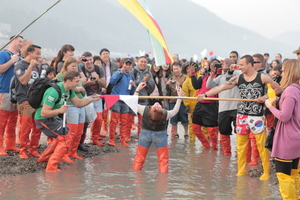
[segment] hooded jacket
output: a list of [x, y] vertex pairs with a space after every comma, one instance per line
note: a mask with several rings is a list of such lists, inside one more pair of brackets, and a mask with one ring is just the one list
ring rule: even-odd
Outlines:
[[[147, 82], [146, 81], [147, 86], [143, 88], [143, 89], [139, 91], [139, 96], [150, 96], [150, 94], [154, 91], [155, 85], [155, 83], [152, 75], [147, 69], [143, 70], [141, 70], [137, 67], [139, 66], [135, 66], [132, 71], [133, 78], [134, 78], [136, 86], [137, 85], [139, 85], [139, 83], [143, 82], [144, 77], [148, 74], [150, 75], [150, 76]], [[142, 105], [147, 105], [148, 103], [148, 99], [139, 99], [138, 103]]]

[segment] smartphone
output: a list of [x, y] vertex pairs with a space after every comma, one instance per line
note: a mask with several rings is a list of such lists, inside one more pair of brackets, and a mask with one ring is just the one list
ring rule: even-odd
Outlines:
[[213, 65], [217, 68], [215, 69], [218, 69], [222, 67], [222, 65], [217, 63], [218, 64]]

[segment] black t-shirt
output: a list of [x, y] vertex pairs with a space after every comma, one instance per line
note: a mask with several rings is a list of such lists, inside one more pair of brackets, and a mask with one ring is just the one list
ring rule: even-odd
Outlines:
[[30, 86], [35, 80], [35, 79], [39, 78], [40, 74], [40, 73], [39, 69], [37, 65], [32, 68], [31, 77], [29, 81], [26, 85], [22, 85], [20, 81], [19, 82], [19, 78], [23, 76], [27, 70], [30, 63], [29, 63], [24, 60], [20, 60], [22, 61], [17, 62], [15, 66], [15, 77], [16, 75], [15, 84], [16, 84], [15, 86], [17, 102], [20, 104], [27, 100], [27, 92]]
[[[84, 67], [86, 66], [82, 66], [82, 68], [81, 69], [84, 74], [87, 78], [90, 78], [93, 72], [96, 72], [99, 76], [99, 78], [101, 78], [105, 77], [105, 73], [103, 68], [98, 66], [99, 65], [94, 65], [94, 68], [90, 71], [89, 71]], [[87, 96], [88, 96], [92, 95], [96, 93], [97, 94], [101, 94], [101, 87], [95, 80], [95, 84], [89, 85], [90, 86], [85, 86]], [[97, 70], [95, 69], [96, 67], [97, 69]]]

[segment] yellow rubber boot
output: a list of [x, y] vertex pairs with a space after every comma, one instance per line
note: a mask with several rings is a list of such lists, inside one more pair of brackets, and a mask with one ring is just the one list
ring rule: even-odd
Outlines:
[[264, 147], [264, 146], [266, 139], [266, 131], [264, 130], [263, 132], [258, 134], [254, 134], [256, 140], [256, 144], [258, 149], [260, 158], [261, 158], [263, 169], [263, 174], [260, 178], [260, 180], [266, 180], [270, 178], [270, 162], [269, 153], [268, 149]]
[[241, 176], [249, 173], [247, 171], [246, 168], [246, 157], [247, 149], [248, 139], [248, 135], [244, 135], [236, 134], [237, 140], [237, 147], [238, 165], [238, 174], [237, 172], [236, 176]]
[[188, 127], [189, 125], [189, 131], [190, 141], [195, 141], [195, 139], [196, 137], [192, 127], [192, 119], [190, 115], [189, 123]]
[[299, 176], [298, 169], [292, 169], [291, 172], [291, 176], [294, 178], [295, 182], [295, 191], [296, 197], [298, 197], [299, 200], [298, 194], [299, 196], [300, 184], [300, 180]]
[[297, 200], [298, 197], [297, 197], [295, 189], [296, 184], [295, 183], [295, 179], [293, 177], [283, 173], [276, 173], [279, 183], [279, 187], [281, 195], [283, 200]]

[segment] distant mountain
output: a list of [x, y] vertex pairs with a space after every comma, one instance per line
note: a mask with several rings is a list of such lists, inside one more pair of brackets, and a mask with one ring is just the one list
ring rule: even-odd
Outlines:
[[[138, 20], [115, 0], [90, 0], [86, 1], [78, 0], [63, 0], [25, 31], [22, 35], [45, 48], [59, 49], [64, 44], [68, 43], [73, 45], [79, 51], [93, 50], [98, 53], [101, 48], [105, 47], [109, 49], [113, 52], [120, 52], [124, 56], [130, 55], [134, 56], [138, 54], [139, 50], [152, 51], [152, 49], [146, 29], [142, 26]], [[292, 49], [289, 45], [265, 38], [244, 28], [234, 25], [228, 23], [203, 7], [187, 0], [149, 0], [147, 3], [153, 15], [158, 22], [162, 30], [168, 45], [171, 54], [176, 52], [182, 57], [189, 58], [196, 54], [200, 57], [200, 52], [205, 48], [214, 51], [216, 56], [227, 57], [230, 51], [235, 50], [242, 55], [247, 53], [252, 54], [257, 52], [262, 53], [268, 52], [272, 57], [279, 52], [286, 56], [291, 56]], [[10, 35], [17, 33], [25, 27], [45, 10], [57, 1], [51, 0], [10, 0], [8, 4], [2, 2], [0, 10], [0, 23], [11, 24], [11, 30]]]

